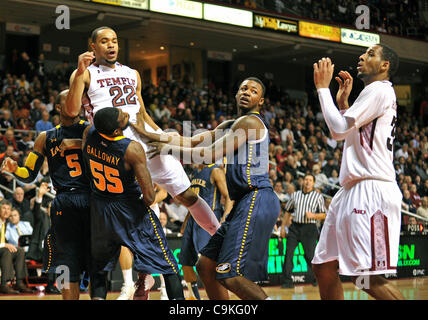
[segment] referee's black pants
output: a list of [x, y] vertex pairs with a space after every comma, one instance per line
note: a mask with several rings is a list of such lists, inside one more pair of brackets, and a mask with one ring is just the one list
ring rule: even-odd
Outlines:
[[314, 256], [316, 245], [318, 239], [319, 233], [316, 224], [312, 223], [305, 224], [303, 223], [294, 223], [294, 222], [290, 225], [287, 238], [286, 245], [286, 250], [282, 273], [283, 277], [283, 282], [287, 282], [292, 281], [291, 277], [293, 268], [293, 260], [294, 252], [299, 242], [301, 242], [304, 250], [304, 257], [306, 261], [308, 266], [308, 270], [309, 274], [313, 276], [311, 262]]

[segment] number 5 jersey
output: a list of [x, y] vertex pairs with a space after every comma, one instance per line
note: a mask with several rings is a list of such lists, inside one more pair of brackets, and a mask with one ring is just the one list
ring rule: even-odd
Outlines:
[[88, 125], [89, 124], [82, 120], [68, 127], [61, 125], [59, 125], [52, 129], [46, 131], [46, 141], [45, 145], [46, 149], [46, 155], [49, 167], [49, 171], [53, 185], [56, 191], [71, 190], [75, 189], [80, 191], [89, 190], [89, 180], [87, 175], [85, 172], [85, 167], [83, 163], [82, 151], [78, 149], [73, 149], [65, 151], [64, 156], [60, 156], [59, 147], [63, 139], [81, 139], [83, 132]]

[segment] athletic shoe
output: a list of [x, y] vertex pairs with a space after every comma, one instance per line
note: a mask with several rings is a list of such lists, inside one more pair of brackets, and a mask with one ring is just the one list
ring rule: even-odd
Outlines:
[[150, 274], [138, 273], [138, 279], [135, 284], [135, 291], [133, 296], [133, 300], [148, 300], [149, 296], [150, 289], [152, 288], [155, 283], [154, 279]]
[[120, 295], [119, 296], [116, 300], [133, 300], [133, 298], [135, 290], [134, 283], [130, 284], [125, 284], [125, 282], [122, 286]]

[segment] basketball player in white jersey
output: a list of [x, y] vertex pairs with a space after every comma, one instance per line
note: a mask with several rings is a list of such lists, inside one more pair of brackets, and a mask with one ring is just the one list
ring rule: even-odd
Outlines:
[[365, 87], [350, 108], [348, 104], [348, 98], [352, 88], [352, 78], [349, 73], [341, 71], [336, 79], [340, 85], [336, 99], [341, 110], [337, 109], [332, 98], [329, 87], [333, 74], [334, 66], [329, 58], [323, 58], [314, 64], [314, 81], [325, 120], [334, 139], [345, 140], [339, 178], [342, 187], [333, 198], [320, 237], [312, 263], [314, 272], [318, 281], [321, 299], [344, 299], [343, 290], [338, 274], [350, 276], [356, 285], [376, 299], [404, 299], [400, 291], [379, 275], [389, 273], [395, 273], [398, 259], [401, 216], [400, 210], [402, 195], [396, 182], [393, 164], [393, 143], [397, 113], [396, 98], [392, 84], [389, 80], [398, 68], [398, 56], [392, 49], [384, 45], [379, 44], [370, 47], [359, 57], [358, 76], [364, 83]]
[[[142, 84], [139, 72], [117, 62], [117, 58], [119, 49], [117, 36], [114, 30], [108, 27], [100, 27], [93, 31], [91, 37], [91, 44], [92, 52], [86, 52], [80, 55], [78, 61], [78, 67], [70, 77], [70, 89], [66, 103], [66, 113], [75, 115], [80, 113], [82, 105], [82, 98], [85, 92], [89, 102], [85, 109], [88, 120], [91, 121], [94, 114], [99, 110], [105, 107], [118, 107], [129, 114], [131, 123], [136, 123], [136, 114], [140, 111], [144, 116], [146, 130], [152, 132], [162, 132], [147, 113], [141, 95]], [[209, 205], [190, 189], [190, 182], [180, 162], [170, 154], [165, 156], [158, 156], [147, 160], [148, 167], [153, 181], [168, 191], [171, 196], [177, 199], [186, 206], [195, 220], [204, 230], [213, 235], [220, 225]], [[126, 137], [140, 142], [147, 152], [147, 145], [130, 125], [123, 133]]]

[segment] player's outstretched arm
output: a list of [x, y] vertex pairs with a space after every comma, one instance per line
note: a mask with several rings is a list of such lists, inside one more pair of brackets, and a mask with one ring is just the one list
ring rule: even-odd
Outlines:
[[33, 151], [29, 153], [27, 158], [23, 167], [19, 167], [16, 161], [8, 157], [4, 161], [2, 165], [1, 172], [6, 171], [11, 173], [20, 181], [26, 183], [30, 183], [35, 180], [39, 171], [43, 164], [45, 156], [46, 132], [41, 132], [35, 141]]
[[80, 113], [82, 102], [82, 96], [85, 88], [89, 86], [90, 81], [90, 77], [89, 72], [87, 68], [92, 62], [95, 57], [94, 52], [86, 52], [78, 56], [78, 67], [72, 74], [70, 78], [70, 87], [69, 92], [66, 99], [65, 108], [65, 112], [67, 116], [72, 117], [76, 117]]
[[314, 63], [314, 82], [318, 92], [318, 96], [323, 114], [332, 136], [336, 140], [343, 140], [348, 135], [353, 124], [352, 119], [344, 117], [339, 111], [334, 103], [329, 87], [332, 77], [334, 69], [334, 66], [329, 58], [323, 58], [317, 62], [319, 63]]
[[141, 93], [142, 87], [142, 83], [140, 75], [138, 71], [134, 70], [136, 72], [137, 78], [137, 87], [136, 92], [140, 106], [140, 110], [139, 112], [143, 115], [144, 119], [144, 121], [148, 123], [154, 130], [156, 130], [160, 129], [153, 120], [147, 112], [142, 97]]
[[143, 194], [143, 200], [146, 206], [151, 206], [155, 199], [155, 192], [152, 181], [151, 176], [147, 168], [146, 163], [146, 156], [143, 148], [139, 142], [132, 141], [129, 145], [125, 153], [124, 159], [127, 164], [132, 168], [134, 172]]
[[259, 139], [263, 134], [265, 129], [263, 123], [258, 118], [250, 116], [243, 116], [234, 122], [230, 130], [224, 133], [223, 136], [207, 146], [186, 147], [169, 145], [160, 142], [148, 143], [153, 148], [148, 153], [150, 158], [158, 154], [172, 154], [178, 158], [198, 164], [202, 163], [207, 164], [211, 164], [221, 159], [228, 154], [231, 154], [247, 141]]

